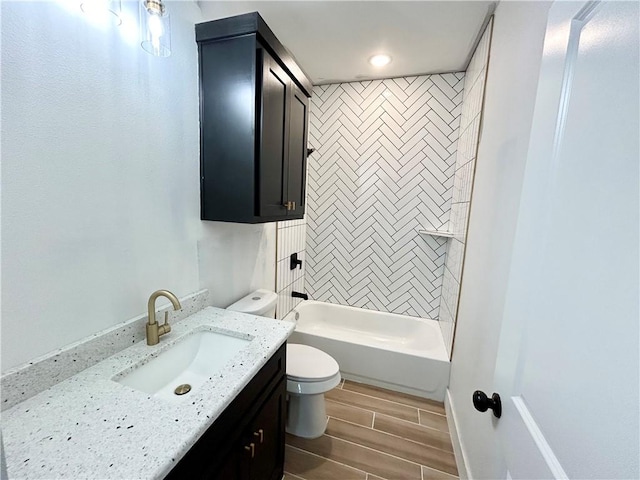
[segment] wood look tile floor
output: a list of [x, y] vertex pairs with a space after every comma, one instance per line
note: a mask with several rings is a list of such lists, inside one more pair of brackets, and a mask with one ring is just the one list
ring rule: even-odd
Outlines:
[[285, 480], [451, 480], [459, 478], [443, 405], [437, 402], [346, 380], [325, 395], [328, 422], [325, 434], [318, 439], [308, 440], [286, 434]]

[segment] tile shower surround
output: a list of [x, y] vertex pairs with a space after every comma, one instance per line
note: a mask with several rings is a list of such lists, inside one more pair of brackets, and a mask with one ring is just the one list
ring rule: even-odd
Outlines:
[[316, 151], [308, 160], [306, 282], [307, 293], [316, 300], [394, 313], [437, 319], [439, 306], [447, 240], [439, 237], [421, 238], [416, 231], [423, 228], [448, 229], [465, 73], [443, 74], [317, 86], [313, 90], [310, 112], [309, 143]]
[[467, 230], [480, 127], [491, 36], [492, 19], [486, 29], [476, 49], [467, 70], [463, 96], [460, 132], [453, 185], [453, 195], [451, 209], [450, 228], [454, 235], [448, 243], [445, 261], [440, 309], [438, 315], [446, 349], [451, 357], [462, 273]]

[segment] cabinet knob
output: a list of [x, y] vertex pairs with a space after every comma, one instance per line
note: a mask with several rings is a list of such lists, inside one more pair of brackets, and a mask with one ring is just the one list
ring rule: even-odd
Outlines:
[[250, 443], [249, 445], [244, 447], [245, 450], [251, 453], [251, 458], [253, 459], [255, 455], [255, 445], [254, 443]]
[[260, 442], [262, 445], [264, 438], [264, 433], [263, 429], [259, 429], [258, 431], [253, 433], [254, 437], [259, 437]]
[[288, 211], [292, 209], [292, 202], [288, 201], [283, 204], [283, 205]]

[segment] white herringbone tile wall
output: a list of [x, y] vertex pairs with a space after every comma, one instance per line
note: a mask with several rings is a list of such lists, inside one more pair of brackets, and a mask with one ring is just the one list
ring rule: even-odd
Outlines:
[[308, 293], [315, 300], [428, 318], [437, 318], [447, 240], [437, 237], [421, 238], [416, 231], [422, 228], [448, 229], [464, 77], [464, 72], [361, 82], [314, 86], [310, 112], [309, 146], [317, 149], [308, 159], [307, 238], [307, 258], [306, 285]]
[[449, 356], [451, 356], [464, 258], [467, 229], [475, 168], [477, 147], [480, 129], [486, 76], [491, 36], [492, 20], [487, 27], [475, 51], [467, 70], [463, 96], [460, 126], [460, 135], [456, 160], [451, 211], [450, 228], [454, 235], [448, 243], [446, 255], [440, 308], [439, 313], [440, 326]]

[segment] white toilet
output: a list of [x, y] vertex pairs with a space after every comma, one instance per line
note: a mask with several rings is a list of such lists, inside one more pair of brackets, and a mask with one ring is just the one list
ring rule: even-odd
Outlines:
[[[287, 344], [287, 381], [288, 407], [286, 427], [287, 432], [300, 437], [309, 438], [316, 438], [322, 436], [325, 432], [327, 421], [324, 398], [324, 393], [338, 385], [341, 379], [337, 362], [329, 355], [322, 351], [310, 346], [297, 344]], [[277, 301], [277, 294], [266, 290], [257, 290], [231, 305], [226, 309], [245, 313], [274, 318]]]

